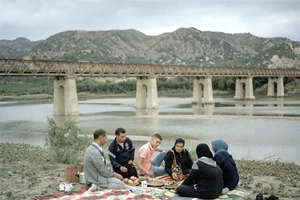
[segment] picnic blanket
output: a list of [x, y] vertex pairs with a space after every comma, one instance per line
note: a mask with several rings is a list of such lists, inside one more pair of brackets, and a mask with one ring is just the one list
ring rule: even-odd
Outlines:
[[[157, 197], [150, 195], [152, 194], [142, 194], [144, 193], [138, 194], [133, 193], [127, 189], [123, 190], [105, 190], [91, 191], [87, 191], [87, 189], [83, 189], [78, 191], [61, 193], [59, 194], [53, 194], [41, 196], [37, 196], [33, 197], [33, 199], [40, 200], [57, 200], [55, 199], [64, 200], [81, 200], [94, 199], [121, 200], [149, 200], [153, 200], [164, 199], [162, 198], [155, 198]], [[170, 198], [166, 198], [166, 200], [168, 199]]]
[[[93, 199], [124, 200], [160, 200], [158, 199], [165, 200], [190, 200], [194, 198], [181, 197], [168, 189], [155, 187], [143, 188], [139, 186], [132, 186], [126, 185], [125, 189], [117, 190], [105, 190], [89, 191], [85, 188], [80, 190], [61, 193], [45, 195], [41, 196], [34, 196], [33, 199], [38, 200], [80, 200]], [[229, 192], [225, 195], [219, 196], [221, 197], [217, 198], [221, 200], [228, 199], [234, 200], [243, 199], [248, 196], [251, 192], [239, 188]], [[168, 175], [164, 175], [159, 177], [155, 177], [159, 180], [170, 181], [172, 180]]]

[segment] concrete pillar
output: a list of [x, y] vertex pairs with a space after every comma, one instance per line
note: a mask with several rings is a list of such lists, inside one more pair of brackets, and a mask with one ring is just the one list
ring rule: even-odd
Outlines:
[[193, 99], [192, 103], [195, 104], [202, 104], [202, 93], [203, 91], [202, 92], [203, 85], [202, 87], [203, 82], [203, 78], [198, 77], [194, 80], [193, 87]]
[[136, 99], [136, 108], [150, 108], [150, 109], [154, 108], [158, 108], [158, 98], [157, 91], [156, 78], [154, 77], [139, 77], [137, 78]]
[[77, 92], [76, 87], [76, 77], [72, 76], [67, 76], [65, 77], [55, 77], [54, 84], [54, 115], [63, 116], [79, 115], [78, 102]]
[[274, 97], [275, 96], [274, 91], [274, 82], [272, 78], [270, 76], [268, 79], [268, 87], [267, 96], [270, 97]]
[[253, 94], [253, 86], [252, 77], [247, 77], [246, 80], [246, 86], [245, 90], [246, 88], [246, 93], [245, 98], [248, 100], [254, 100], [255, 98]]
[[204, 104], [214, 104], [213, 94], [212, 83], [211, 77], [205, 77], [204, 82]]
[[277, 97], [284, 97], [284, 90], [283, 77], [276, 77], [278, 78], [269, 77], [268, 80], [268, 87], [267, 96], [270, 97], [275, 97], [274, 87], [274, 83], [276, 83], [277, 87]]
[[[192, 103], [195, 104], [202, 104], [202, 95], [203, 97], [203, 103], [206, 104], [214, 104], [213, 94], [211, 77], [198, 77], [194, 80], [193, 89], [193, 99]], [[204, 92], [203, 90], [204, 87]]]
[[243, 84], [245, 84], [245, 99], [250, 100], [254, 100], [255, 98], [253, 94], [253, 88], [252, 77], [245, 77], [247, 78], [241, 77], [237, 77], [236, 79], [235, 94], [234, 99], [239, 100], [244, 99], [244, 93]]
[[277, 97], [284, 97], [284, 88], [283, 77], [278, 77], [277, 86]]
[[136, 94], [136, 108], [146, 108], [147, 102], [146, 103], [147, 95], [147, 86], [144, 80], [147, 77], [137, 77]]
[[235, 94], [234, 99], [238, 100], [243, 99], [243, 81], [241, 77], [237, 77], [236, 80], [235, 90]]

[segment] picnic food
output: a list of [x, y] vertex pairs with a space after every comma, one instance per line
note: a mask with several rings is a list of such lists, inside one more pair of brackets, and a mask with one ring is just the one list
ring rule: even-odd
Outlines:
[[148, 186], [159, 187], [165, 185], [161, 182], [157, 181], [153, 181], [149, 183], [148, 182]]
[[128, 178], [124, 178], [126, 179], [123, 179], [123, 181], [126, 185], [127, 184], [129, 179]]
[[130, 180], [135, 181], [137, 178], [138, 177], [132, 176], [131, 175]]
[[132, 175], [129, 179], [127, 178], [123, 179], [123, 182], [126, 184], [132, 185], [136, 185], [139, 184], [139, 179], [137, 177], [133, 176]]

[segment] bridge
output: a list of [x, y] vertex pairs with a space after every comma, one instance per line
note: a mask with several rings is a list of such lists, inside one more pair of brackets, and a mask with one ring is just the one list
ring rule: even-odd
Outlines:
[[198, 104], [214, 104], [211, 78], [219, 76], [226, 77], [236, 77], [236, 86], [234, 99], [244, 99], [244, 91], [246, 99], [256, 99], [253, 95], [253, 90], [252, 77], [268, 77], [268, 96], [275, 96], [275, 86], [277, 86], [277, 97], [284, 97], [284, 92], [283, 77], [300, 77], [300, 70], [288, 69], [252, 68], [218, 67], [188, 66], [178, 65], [161, 65], [139, 64], [106, 63], [90, 62], [57, 61], [39, 60], [22, 60], [0, 59], [0, 76], [49, 76], [54, 77], [54, 115], [78, 115], [78, 101], [76, 87], [76, 77], [137, 77], [136, 104], [136, 108], [158, 108], [158, 101], [156, 83], [156, 77], [176, 77], [180, 76], [191, 77], [195, 77], [193, 88], [193, 103]]

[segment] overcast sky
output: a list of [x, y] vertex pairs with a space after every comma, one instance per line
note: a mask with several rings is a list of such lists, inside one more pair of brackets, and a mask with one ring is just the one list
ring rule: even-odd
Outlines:
[[264, 37], [284, 37], [296, 41], [300, 41], [300, 0], [0, 0], [0, 39], [7, 39], [11, 40], [20, 37], [24, 37], [33, 41], [47, 38], [57, 33], [69, 30], [88, 30], [136, 29], [148, 35], [157, 35], [166, 32], [172, 32], [182, 27], [193, 27], [203, 31], [215, 31], [229, 33], [250, 33], [257, 36]]

